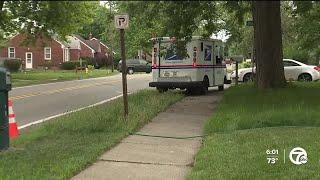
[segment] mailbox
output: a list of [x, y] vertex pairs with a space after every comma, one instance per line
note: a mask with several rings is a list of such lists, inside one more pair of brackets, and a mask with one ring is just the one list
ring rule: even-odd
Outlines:
[[9, 146], [9, 134], [8, 129], [9, 131], [8, 124], [9, 124], [8, 117], [8, 93], [11, 89], [12, 85], [11, 84], [11, 75], [9, 71], [8, 71], [4, 68], [0, 67], [0, 151], [2, 150], [6, 150]]

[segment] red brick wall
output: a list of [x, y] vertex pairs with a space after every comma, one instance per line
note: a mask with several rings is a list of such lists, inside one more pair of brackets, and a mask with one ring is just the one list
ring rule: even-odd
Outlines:
[[80, 50], [78, 49], [70, 49], [70, 59], [71, 61], [75, 61], [79, 60], [80, 56]]
[[92, 50], [85, 45], [81, 42], [80, 41], [80, 46], [81, 50], [80, 53], [80, 57], [93, 57]]
[[33, 68], [37, 68], [38, 66], [42, 66], [45, 61], [44, 58], [44, 47], [51, 47], [51, 60], [54, 65], [58, 65], [58, 64], [63, 62], [63, 49], [61, 48], [61, 44], [56, 41], [52, 39], [48, 39], [44, 37], [43, 38], [39, 38], [36, 40], [34, 45], [30, 44], [26, 46], [21, 44], [26, 37], [22, 34], [18, 34], [18, 35], [14, 37], [8, 42], [8, 46], [4, 48], [1, 51], [1, 57], [8, 57], [8, 49], [7, 47], [14, 47], [15, 49], [15, 57], [25, 61], [25, 56], [26, 52], [32, 52], [33, 62]]

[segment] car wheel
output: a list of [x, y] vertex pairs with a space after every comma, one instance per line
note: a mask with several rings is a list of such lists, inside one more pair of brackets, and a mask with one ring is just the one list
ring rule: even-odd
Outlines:
[[224, 89], [224, 85], [220, 85], [219, 87], [218, 85], [218, 91], [223, 91]]
[[312, 76], [311, 75], [307, 73], [302, 73], [304, 74], [300, 74], [298, 78], [298, 81], [308, 81], [306, 82], [312, 81]]
[[209, 84], [209, 80], [208, 77], [204, 77], [203, 82], [203, 87], [202, 85], [200, 94], [204, 94], [204, 95], [208, 93]]
[[245, 74], [243, 78], [243, 82], [252, 82], [253, 80], [253, 74], [252, 73], [249, 73]]
[[132, 68], [128, 68], [128, 74], [133, 74], [134, 73], [134, 69]]

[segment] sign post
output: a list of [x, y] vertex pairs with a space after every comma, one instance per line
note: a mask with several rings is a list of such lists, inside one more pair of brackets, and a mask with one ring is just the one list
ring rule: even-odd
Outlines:
[[116, 15], [115, 18], [115, 27], [118, 29], [120, 29], [120, 40], [121, 50], [122, 68], [122, 81], [123, 91], [124, 109], [124, 115], [125, 119], [127, 119], [128, 113], [128, 106], [127, 87], [127, 72], [125, 54], [125, 47], [124, 36], [125, 34], [124, 29], [127, 29], [129, 25], [129, 16], [127, 15]]

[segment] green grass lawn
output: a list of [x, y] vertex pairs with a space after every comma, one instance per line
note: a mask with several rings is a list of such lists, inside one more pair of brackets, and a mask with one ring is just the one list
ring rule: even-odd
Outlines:
[[137, 130], [170, 105], [182, 98], [182, 94], [175, 92], [158, 93], [157, 91], [149, 90], [143, 90], [129, 96], [129, 117], [126, 122], [123, 118], [123, 102], [122, 97], [116, 100], [111, 102], [67, 115], [45, 123], [36, 128], [31, 129], [23, 134], [17, 139], [14, 140], [11, 145], [14, 149], [0, 154], [0, 179], [68, 179], [91, 164], [96, 161], [101, 154], [115, 145], [123, 138]]
[[[188, 179], [320, 179], [320, 174], [318, 171], [320, 167], [320, 105], [319, 101], [320, 97], [320, 83], [297, 83], [290, 84], [288, 88], [263, 91], [259, 91], [250, 85], [243, 85], [236, 87], [232, 87], [224, 93], [224, 98], [213, 115], [205, 125], [205, 132], [208, 136], [204, 140], [203, 146], [197, 155], [195, 165]], [[294, 165], [289, 159], [289, 152], [295, 147], [302, 147], [308, 152], [308, 162], [303, 165]], [[279, 153], [277, 163], [272, 165], [267, 163], [267, 157], [266, 150], [278, 149]]]
[[25, 86], [30, 85], [46, 83], [63, 81], [70, 80], [74, 80], [83, 78], [84, 79], [97, 77], [101, 77], [113, 75], [119, 72], [116, 71], [116, 70], [112, 73], [110, 69], [96, 69], [92, 71], [91, 71], [87, 74], [83, 71], [78, 71], [78, 73], [75, 72], [75, 70], [55, 70], [57, 71], [49, 70], [45, 71], [43, 70], [36, 70], [28, 71], [24, 72], [12, 73], [12, 79], [13, 87]]

